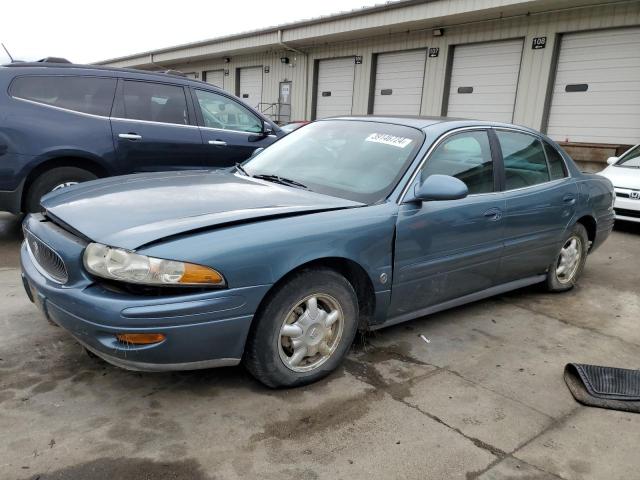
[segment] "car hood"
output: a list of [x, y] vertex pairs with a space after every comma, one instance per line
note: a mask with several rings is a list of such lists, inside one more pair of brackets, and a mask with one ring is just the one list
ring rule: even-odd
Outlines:
[[599, 174], [606, 177], [613, 183], [614, 187], [629, 189], [640, 189], [640, 168], [627, 168], [623, 167], [609, 166]]
[[133, 175], [109, 178], [77, 185], [47, 194], [41, 201], [47, 216], [93, 241], [132, 250], [166, 237], [192, 231], [263, 218], [278, 217], [360, 206], [360, 203], [259, 180], [227, 171], [191, 171]]

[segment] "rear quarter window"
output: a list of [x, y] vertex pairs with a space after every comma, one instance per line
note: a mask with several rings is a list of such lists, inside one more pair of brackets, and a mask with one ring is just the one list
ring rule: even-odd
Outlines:
[[43, 76], [27, 76], [17, 77], [11, 84], [10, 93], [13, 97], [84, 113], [103, 116], [109, 116], [116, 88], [116, 78], [72, 76], [65, 75], [59, 76]]

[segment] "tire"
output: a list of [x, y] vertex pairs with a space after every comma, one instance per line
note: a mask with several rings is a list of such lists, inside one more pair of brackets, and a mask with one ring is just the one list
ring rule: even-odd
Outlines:
[[[354, 289], [344, 277], [331, 269], [309, 269], [296, 274], [281, 285], [270, 296], [256, 318], [246, 346], [243, 362], [248, 371], [259, 381], [271, 388], [294, 387], [305, 385], [321, 379], [337, 368], [347, 353], [355, 337], [358, 325], [358, 303]], [[295, 334], [283, 335], [285, 320], [288, 324], [286, 328], [295, 330]], [[301, 359], [295, 348], [296, 343], [304, 355]]]
[[37, 177], [30, 186], [26, 194], [24, 205], [24, 210], [28, 213], [35, 213], [40, 211], [40, 200], [42, 196], [67, 183], [78, 183], [93, 180], [98, 178], [95, 174], [83, 169], [75, 167], [58, 167], [44, 172]]
[[[554, 261], [548, 268], [546, 283], [547, 290], [551, 292], [563, 292], [572, 289], [576, 284], [578, 279], [582, 273], [586, 262], [589, 242], [587, 231], [582, 224], [576, 223], [572, 228], [564, 237], [561, 249]], [[572, 244], [574, 243], [577, 259], [572, 252]], [[564, 262], [566, 268], [562, 269], [562, 262]]]

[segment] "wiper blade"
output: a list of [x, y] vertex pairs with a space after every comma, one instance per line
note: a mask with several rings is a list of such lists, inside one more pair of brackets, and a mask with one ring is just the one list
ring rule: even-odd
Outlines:
[[297, 181], [276, 175], [266, 174], [260, 174], [258, 175], [254, 175], [253, 179], [254, 178], [270, 181], [288, 186], [292, 186], [300, 188], [308, 189], [307, 186]]
[[245, 175], [250, 177], [251, 175], [242, 167], [241, 163], [236, 162], [235, 165], [236, 169], [241, 172]]

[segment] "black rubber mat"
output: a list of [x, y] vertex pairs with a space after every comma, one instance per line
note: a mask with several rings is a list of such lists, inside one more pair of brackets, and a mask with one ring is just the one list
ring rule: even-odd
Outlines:
[[564, 379], [569, 389], [576, 400], [586, 405], [604, 408], [640, 413], [640, 370], [633, 370], [618, 368], [598, 366], [583, 364], [570, 363], [565, 366]]

